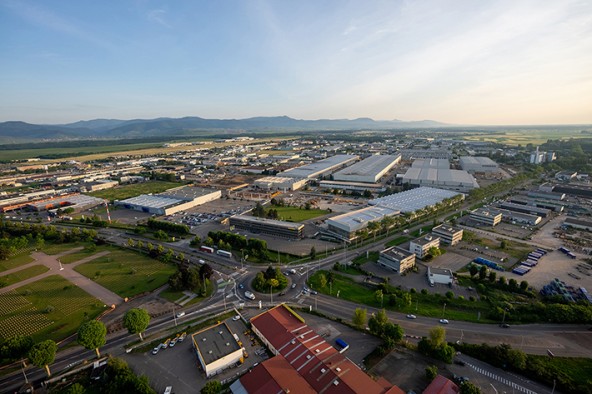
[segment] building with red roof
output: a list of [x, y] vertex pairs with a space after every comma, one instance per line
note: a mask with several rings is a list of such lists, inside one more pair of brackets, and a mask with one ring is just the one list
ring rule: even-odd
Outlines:
[[441, 375], [437, 375], [436, 377], [430, 384], [423, 392], [422, 394], [455, 394], [459, 393], [460, 389], [455, 383]]
[[302, 318], [286, 305], [282, 304], [251, 319], [252, 329], [276, 357], [265, 361], [231, 385], [231, 389], [234, 394], [275, 393], [288, 392], [297, 393], [330, 393], [399, 394], [403, 393], [397, 386], [391, 386], [384, 378], [378, 383], [362, 371], [359, 367], [338, 351], [307, 325]]

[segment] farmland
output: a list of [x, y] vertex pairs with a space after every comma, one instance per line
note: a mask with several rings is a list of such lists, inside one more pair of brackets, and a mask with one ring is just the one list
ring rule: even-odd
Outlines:
[[114, 248], [108, 248], [111, 252], [107, 255], [98, 258], [89, 262], [80, 265], [75, 268], [76, 271], [87, 277], [124, 298], [134, 296], [146, 292], [152, 291], [166, 283], [170, 275], [174, 273], [176, 269], [173, 265], [164, 263], [136, 253]]
[[106, 308], [102, 303], [65, 279], [57, 275], [53, 275], [7, 293], [0, 295], [0, 339], [5, 339], [15, 335], [30, 335], [37, 339], [50, 339], [59, 340], [75, 332], [83, 320], [94, 318]]

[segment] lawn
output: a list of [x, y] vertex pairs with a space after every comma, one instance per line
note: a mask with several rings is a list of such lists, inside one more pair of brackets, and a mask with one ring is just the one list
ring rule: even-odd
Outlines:
[[167, 282], [170, 275], [174, 273], [176, 269], [173, 265], [163, 263], [159, 261], [137, 253], [112, 247], [110, 247], [111, 253], [75, 267], [76, 271], [89, 278], [124, 298], [151, 291], [163, 285]]
[[[182, 290], [178, 291], [167, 288], [159, 293], [159, 296], [169, 301], [174, 303], [181, 298], [185, 296]], [[205, 297], [195, 297], [188, 302], [182, 307], [186, 307], [200, 302], [209, 297], [214, 291], [214, 285], [210, 279], [207, 283], [207, 289]]]
[[112, 250], [107, 246], [100, 246], [93, 249], [89, 249], [85, 247], [84, 249], [71, 253], [65, 255], [60, 257], [60, 261], [64, 264], [68, 264], [73, 263], [96, 254], [108, 250]]
[[387, 242], [386, 245], [388, 247], [397, 246], [409, 241], [410, 238], [407, 236], [400, 236]]
[[25, 252], [21, 253], [11, 257], [7, 260], [0, 261], [0, 272], [15, 268], [32, 262], [35, 260], [30, 256], [30, 250]]
[[125, 185], [120, 186], [110, 189], [102, 190], [91, 193], [88, 195], [99, 198], [107, 199], [111, 201], [116, 200], [121, 200], [137, 196], [143, 194], [160, 193], [172, 188], [178, 187], [183, 185], [183, 183], [159, 181], [149, 181], [149, 182]]
[[54, 275], [0, 295], [0, 339], [5, 339], [15, 335], [32, 335], [35, 341], [46, 339], [61, 340], [75, 332], [83, 321], [94, 318], [106, 309], [102, 302], [92, 297], [79, 288], [60, 276]]
[[0, 287], [5, 287], [39, 275], [49, 270], [50, 269], [43, 265], [36, 265], [20, 270], [4, 276], [0, 276]]
[[330, 212], [326, 210], [316, 209], [312, 209], [308, 210], [297, 207], [275, 207], [274, 205], [273, 209], [277, 210], [279, 219], [290, 222], [300, 222], [311, 219], [328, 214]]
[[327, 284], [323, 289], [321, 286], [319, 280], [320, 273], [324, 273], [326, 277], [328, 273], [327, 271], [318, 271], [309, 279], [309, 283], [312, 288], [324, 294], [336, 296], [339, 292], [339, 297], [348, 300], [363, 304], [375, 306], [380, 305], [375, 303], [374, 296], [374, 291], [371, 287], [367, 287], [357, 283], [348, 277], [333, 273], [334, 280], [332, 285]]
[[83, 247], [87, 244], [76, 242], [78, 243], [49, 244], [47, 244], [42, 248], [42, 252], [49, 255], [55, 255], [69, 251], [73, 249]]

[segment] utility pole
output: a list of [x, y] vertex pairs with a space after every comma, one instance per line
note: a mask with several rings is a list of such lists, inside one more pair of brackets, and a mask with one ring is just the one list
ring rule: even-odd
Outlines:
[[173, 316], [175, 324], [176, 328], [177, 326], [177, 321], [176, 317], [175, 308], [173, 304]]

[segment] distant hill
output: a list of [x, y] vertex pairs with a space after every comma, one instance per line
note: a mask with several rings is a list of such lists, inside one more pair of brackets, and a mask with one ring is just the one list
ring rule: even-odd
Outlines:
[[256, 117], [244, 119], [208, 119], [196, 117], [121, 120], [113, 119], [99, 119], [83, 121], [60, 125], [39, 125], [16, 121], [12, 121], [0, 123], [0, 143], [6, 144], [30, 141], [84, 139], [125, 138], [131, 138], [203, 135], [214, 132], [227, 131], [243, 132], [274, 131], [282, 132], [346, 130], [375, 129], [432, 128], [448, 126], [446, 124], [430, 120], [406, 122], [398, 120], [384, 121], [376, 121], [370, 118], [305, 120], [295, 119], [285, 116], [276, 117]]

